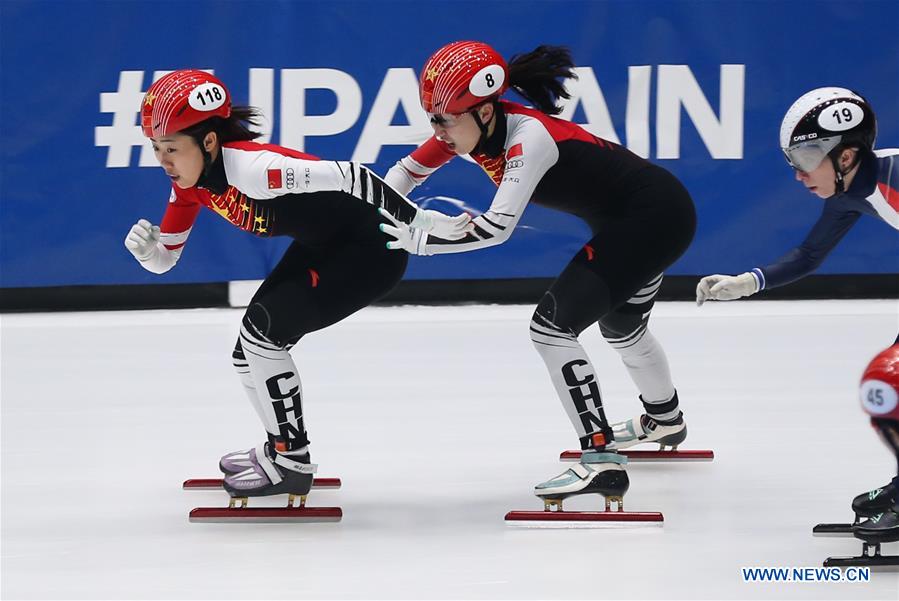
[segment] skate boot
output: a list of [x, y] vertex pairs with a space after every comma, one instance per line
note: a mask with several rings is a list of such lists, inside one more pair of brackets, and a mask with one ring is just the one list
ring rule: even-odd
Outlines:
[[899, 504], [894, 504], [890, 508], [883, 512], [861, 522], [853, 526], [853, 533], [855, 537], [873, 543], [894, 542], [899, 541]]
[[299, 496], [301, 508], [311, 488], [317, 465], [311, 464], [308, 450], [290, 453], [273, 451], [273, 446], [265, 442], [249, 452], [250, 467], [240, 472], [226, 475], [223, 482], [223, 487], [232, 498], [231, 507], [238, 499], [244, 507], [247, 497], [267, 496], [287, 493], [290, 497], [289, 505], [292, 506], [293, 498]]
[[[248, 449], [229, 453], [220, 458], [219, 470], [226, 475], [239, 473], [253, 466], [251, 455], [256, 449]], [[264, 443], [265, 451], [269, 453], [268, 449], [270, 444], [274, 443], [274, 437], [268, 433], [268, 442]]]
[[897, 489], [893, 481], [886, 485], [855, 497], [852, 502], [852, 509], [855, 513], [857, 518], [868, 518], [887, 511], [897, 499]]
[[[250, 455], [255, 454], [255, 449], [247, 449], [245, 450], [232, 452], [225, 455], [220, 459], [219, 468], [223, 474], [228, 475], [239, 473], [254, 466]], [[262, 445], [264, 450], [267, 454], [269, 444], [268, 441]]]
[[641, 443], [656, 442], [660, 444], [660, 450], [665, 450], [666, 445], [671, 450], [676, 450], [678, 445], [685, 440], [687, 433], [686, 425], [681, 412], [674, 420], [661, 422], [647, 414], [643, 414], [629, 420], [612, 425], [614, 440], [613, 446], [615, 450], [626, 449]]
[[554, 506], [562, 511], [562, 502], [565, 498], [576, 495], [596, 493], [601, 494], [605, 499], [606, 511], [610, 510], [611, 502], [617, 502], [617, 511], [623, 511], [623, 497], [629, 487], [629, 482], [625, 467], [628, 459], [614, 452], [600, 452], [591, 450], [583, 452], [579, 462], [558, 476], [536, 486], [534, 491], [535, 495], [543, 499], [546, 510], [550, 510]]

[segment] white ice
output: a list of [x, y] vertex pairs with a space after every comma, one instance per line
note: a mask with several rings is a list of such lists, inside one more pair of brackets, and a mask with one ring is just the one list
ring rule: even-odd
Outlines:
[[[850, 497], [888, 481], [895, 474], [896, 462], [872, 431], [857, 402], [857, 380], [871, 356], [894, 341], [899, 325], [895, 300], [795, 302], [659, 303], [650, 325], [667, 350], [691, 432], [685, 448], [714, 449], [714, 463], [631, 464], [626, 509], [664, 512], [664, 528], [628, 530], [522, 530], [506, 527], [502, 517], [510, 509], [540, 509], [531, 487], [563, 470], [558, 453], [577, 440], [527, 334], [532, 306], [496, 306], [369, 308], [336, 326], [306, 337], [293, 353], [304, 377], [306, 417], [319, 474], [343, 478], [342, 490], [313, 492], [308, 504], [342, 506], [343, 522], [324, 524], [190, 524], [190, 508], [224, 504], [224, 492], [181, 491], [184, 478], [216, 476], [219, 455], [258, 443], [263, 432], [229, 365], [241, 313], [235, 309], [2, 315], [2, 594], [3, 599], [298, 598], [473, 599], [601, 598], [716, 599], [898, 599], [899, 575], [878, 571], [868, 583], [745, 583], [741, 566], [819, 566], [828, 555], [856, 555], [862, 544], [851, 538], [812, 538], [814, 523], [850, 520]], [[599, 370], [607, 411], [617, 421], [639, 413], [637, 394], [617, 356], [592, 328], [581, 337]], [[566, 509], [597, 509], [598, 497], [566, 502]]]

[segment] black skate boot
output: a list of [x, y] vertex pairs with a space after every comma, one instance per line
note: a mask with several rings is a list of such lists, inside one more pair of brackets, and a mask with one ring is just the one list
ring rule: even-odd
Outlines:
[[890, 482], [884, 486], [859, 495], [854, 498], [852, 502], [852, 508], [856, 515], [856, 523], [861, 518], [868, 518], [887, 511], [897, 499], [897, 489], [894, 483]]

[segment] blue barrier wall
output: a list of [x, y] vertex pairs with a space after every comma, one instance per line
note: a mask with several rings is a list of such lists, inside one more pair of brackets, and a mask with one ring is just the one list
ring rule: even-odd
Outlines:
[[[418, 70], [432, 50], [454, 39], [483, 39], [508, 56], [543, 43], [569, 45], [582, 75], [565, 115], [663, 165], [682, 179], [698, 204], [699, 230], [693, 246], [669, 273], [686, 275], [739, 271], [771, 261], [798, 242], [816, 218], [822, 201], [802, 190], [777, 149], [781, 115], [798, 95], [823, 84], [855, 88], [869, 99], [879, 116], [878, 147], [899, 147], [899, 2], [885, 1], [791, 1], [455, 2], [272, 2], [4, 1], [0, 6], [0, 120], [3, 159], [0, 192], [0, 283], [4, 287], [219, 281], [263, 278], [278, 260], [288, 241], [255, 239], [206, 210], [198, 220], [178, 267], [162, 277], [141, 270], [121, 244], [129, 228], [141, 216], [158, 223], [168, 198], [169, 182], [144, 145], [136, 119], [142, 94], [157, 75], [181, 67], [211, 69], [229, 85], [237, 103], [258, 105], [267, 113], [266, 139], [327, 158], [361, 160], [382, 173], [425, 138], [429, 127], [417, 103], [415, 83]], [[573, 218], [530, 206], [514, 236], [503, 246], [474, 253], [412, 260], [407, 279], [542, 277], [555, 275], [586, 238], [586, 228]], [[863, 218], [824, 265], [820, 273], [858, 274], [899, 272], [896, 232], [876, 219]], [[413, 198], [446, 196], [480, 211], [488, 206], [495, 188], [479, 168], [458, 158], [413, 193]], [[430, 206], [450, 210], [450, 204], [433, 199]]]

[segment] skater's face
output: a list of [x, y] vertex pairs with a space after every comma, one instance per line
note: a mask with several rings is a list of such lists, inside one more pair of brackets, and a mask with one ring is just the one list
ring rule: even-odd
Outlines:
[[[808, 190], [824, 200], [836, 194], [836, 174], [832, 161], [825, 158], [814, 170], [808, 172], [796, 169], [795, 176]], [[852, 149], [845, 149], [839, 157], [838, 162], [844, 173], [844, 187], [848, 188], [849, 184], [857, 169], [857, 166], [846, 172], [855, 160], [856, 151]]]
[[[471, 153], [477, 146], [481, 136], [481, 130], [476, 121], [475, 113], [470, 112], [461, 114], [429, 114], [430, 123], [438, 140], [445, 142], [456, 155], [466, 155]], [[488, 125], [488, 133], [492, 133], [494, 112], [492, 104], [485, 104], [478, 108], [476, 113], [481, 122]]]
[[[197, 183], [204, 169], [204, 158], [200, 147], [193, 137], [181, 133], [177, 133], [172, 135], [159, 138], [151, 138], [154, 154], [167, 175], [175, 185], [183, 189], [194, 187]], [[213, 157], [217, 156], [218, 146], [217, 135], [213, 132], [209, 132], [203, 140], [204, 147]]]

